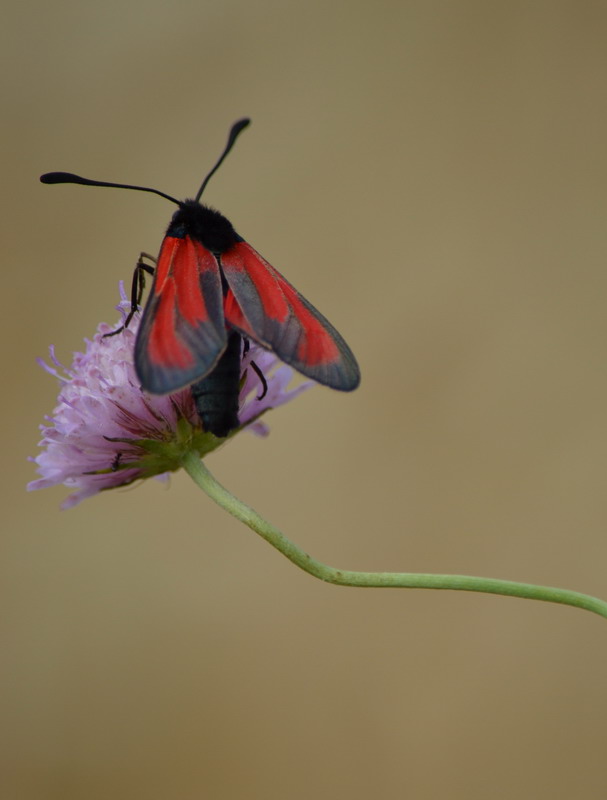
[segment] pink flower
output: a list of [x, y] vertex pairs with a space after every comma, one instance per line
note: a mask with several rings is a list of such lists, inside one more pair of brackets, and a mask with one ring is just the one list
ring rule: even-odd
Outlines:
[[[45, 488], [62, 483], [74, 490], [64, 502], [61, 508], [70, 508], [82, 500], [103, 490], [126, 485], [136, 480], [154, 476], [166, 478], [168, 471], [179, 469], [181, 456], [185, 449], [197, 451], [202, 458], [225, 441], [202, 430], [189, 387], [169, 396], [150, 395], [141, 390], [133, 365], [133, 349], [140, 316], [137, 312], [126, 330], [110, 338], [103, 335], [115, 329], [104, 323], [100, 324], [92, 340], [86, 340], [85, 353], [75, 353], [71, 367], [63, 367], [50, 347], [50, 365], [39, 359], [41, 366], [60, 381], [60, 391], [56, 408], [41, 429], [43, 435], [40, 454], [34, 459], [41, 477], [27, 485], [29, 490]], [[284, 404], [313, 384], [309, 381], [291, 390], [287, 388], [294, 374], [293, 370], [279, 361], [275, 355], [252, 344], [242, 359], [242, 369], [245, 376], [239, 398], [240, 431], [245, 427], [263, 437], [270, 431], [260, 417], [267, 410]], [[117, 307], [124, 319], [131, 307], [121, 283], [121, 301]], [[259, 378], [250, 366], [253, 360], [267, 381], [267, 393], [259, 400], [262, 389]]]

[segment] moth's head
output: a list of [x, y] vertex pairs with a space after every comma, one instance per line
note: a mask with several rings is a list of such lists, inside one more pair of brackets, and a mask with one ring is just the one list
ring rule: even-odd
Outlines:
[[220, 254], [228, 250], [237, 240], [237, 235], [230, 221], [218, 211], [200, 203], [196, 200], [190, 199], [182, 202], [173, 216], [166, 235], [178, 238], [189, 237], [202, 243], [204, 247], [214, 253]]

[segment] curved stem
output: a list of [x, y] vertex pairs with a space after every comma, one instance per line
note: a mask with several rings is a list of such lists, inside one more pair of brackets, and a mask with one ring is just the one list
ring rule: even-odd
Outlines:
[[183, 467], [198, 486], [206, 492], [210, 498], [257, 533], [296, 565], [313, 576], [335, 585], [384, 588], [415, 588], [461, 590], [487, 593], [531, 599], [563, 604], [587, 610], [607, 618], [607, 602], [582, 593], [557, 588], [504, 580], [463, 575], [391, 572], [364, 572], [338, 569], [319, 562], [298, 547], [251, 508], [239, 500], [218, 483], [195, 452], [188, 452], [183, 459]]

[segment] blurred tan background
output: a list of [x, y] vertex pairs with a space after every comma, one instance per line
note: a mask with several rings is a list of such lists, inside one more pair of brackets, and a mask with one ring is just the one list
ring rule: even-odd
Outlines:
[[607, 597], [606, 399], [607, 6], [593, 2], [285, 2], [230, 0], [34, 3], [6, 8], [2, 31], [3, 187], [3, 510], [1, 571], [2, 686], [0, 798], [10, 800], [257, 798], [606, 798], [605, 745], [607, 622], [580, 610], [479, 595], [328, 587], [297, 570], [177, 474], [168, 490], [155, 482], [93, 498], [70, 512], [59, 512], [65, 488], [27, 494], [40, 423], [56, 402], [56, 385], [33, 361], [53, 342], [66, 362], [101, 320], [114, 321], [118, 280], [129, 280], [139, 250], [156, 251], [174, 208], [158, 198], [126, 192], [38, 184], [39, 173], [60, 168], [95, 178], [147, 184], [181, 197], [191, 195], [219, 154], [232, 121], [247, 114], [254, 120], [205, 196], [342, 331], [360, 360], [364, 383], [349, 397], [318, 388], [268, 417], [273, 432], [266, 441], [244, 434], [207, 461], [217, 477], [317, 558], [343, 568], [460, 572], [557, 585]]

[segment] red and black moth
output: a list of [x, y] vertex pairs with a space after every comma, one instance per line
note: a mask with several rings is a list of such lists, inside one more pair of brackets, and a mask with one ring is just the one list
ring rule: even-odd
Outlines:
[[207, 175], [194, 199], [181, 201], [155, 189], [86, 179], [71, 173], [53, 172], [40, 176], [43, 183], [72, 183], [130, 189], [155, 193], [179, 206], [169, 225], [154, 269], [140, 259], [133, 277], [130, 314], [118, 332], [129, 323], [142, 298], [145, 272], [153, 273], [153, 284], [144, 310], [135, 345], [135, 369], [143, 389], [153, 394], [169, 394], [190, 385], [204, 429], [221, 438], [238, 427], [238, 401], [242, 350], [250, 340], [275, 353], [280, 359], [311, 379], [336, 390], [351, 391], [360, 383], [360, 371], [354, 355], [339, 333], [296, 289], [237, 233], [231, 223], [219, 212], [199, 202], [206, 185], [231, 149], [237, 137], [251, 120], [243, 119], [232, 125], [226, 146], [215, 166]]

